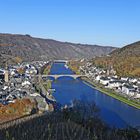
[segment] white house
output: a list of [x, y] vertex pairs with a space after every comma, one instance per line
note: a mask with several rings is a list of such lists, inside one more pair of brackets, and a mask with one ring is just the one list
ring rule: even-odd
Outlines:
[[112, 88], [110, 89], [116, 88], [120, 88], [118, 87], [122, 86], [122, 81], [116, 80], [118, 81], [110, 81], [108, 84], [108, 88]]
[[114, 77], [110, 77], [110, 81], [117, 81], [118, 83], [119, 79], [115, 77]]
[[139, 98], [140, 100], [140, 94], [138, 94], [133, 98], [138, 99]]
[[124, 81], [128, 81], [129, 78], [127, 77], [121, 77], [121, 80]]
[[129, 79], [129, 82], [133, 83], [137, 83], [138, 80], [134, 78], [135, 79]]
[[109, 79], [105, 77], [101, 77], [100, 79], [100, 83], [104, 85], [108, 85], [110, 80]]
[[97, 76], [96, 76], [95, 80], [98, 81], [100, 80], [101, 76], [99, 75]]
[[133, 87], [128, 85], [124, 85], [123, 87], [122, 85], [122, 93], [126, 94], [130, 96], [135, 96], [133, 95], [137, 92], [136, 91]]
[[11, 71], [10, 73], [13, 77], [15, 75], [15, 71]]
[[28, 81], [24, 81], [23, 83], [22, 81], [22, 86], [30, 86], [32, 84]]

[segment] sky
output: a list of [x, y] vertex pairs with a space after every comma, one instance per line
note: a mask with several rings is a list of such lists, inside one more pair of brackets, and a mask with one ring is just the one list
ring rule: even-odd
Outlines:
[[134, 42], [140, 40], [140, 0], [0, 0], [0, 33], [26, 34], [30, 34], [30, 35], [35, 37], [55, 39], [57, 40], [69, 42], [91, 44], [97, 44], [99, 45], [120, 47]]

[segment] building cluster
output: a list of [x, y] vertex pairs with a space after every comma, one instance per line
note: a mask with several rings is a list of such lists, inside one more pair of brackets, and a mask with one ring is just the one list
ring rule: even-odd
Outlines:
[[140, 100], [140, 78], [121, 77], [118, 77], [113, 69], [107, 70], [103, 70], [105, 69], [95, 67], [90, 61], [82, 66], [80, 66], [80, 70], [83, 74], [88, 75], [89, 78], [93, 81], [99, 84], [100, 84], [106, 88], [114, 90], [117, 93], [134, 100]]
[[9, 68], [7, 69], [0, 69], [0, 103], [4, 105], [6, 105], [10, 103], [14, 103], [16, 99], [28, 98], [33, 101], [36, 101], [38, 104], [38, 108], [43, 111], [48, 109], [48, 105], [46, 102], [45, 98], [42, 97], [36, 90], [36, 86], [37, 80], [38, 80], [36, 75], [38, 75], [40, 69], [49, 62], [37, 61], [33, 62], [26, 62], [16, 65], [7, 67]]

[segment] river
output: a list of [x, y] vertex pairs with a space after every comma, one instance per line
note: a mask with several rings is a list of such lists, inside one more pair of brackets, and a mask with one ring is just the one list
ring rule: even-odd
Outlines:
[[[78, 99], [83, 100], [89, 102], [93, 102], [99, 107], [101, 119], [111, 126], [114, 126], [120, 128], [126, 127], [128, 125], [134, 127], [139, 127], [140, 125], [140, 110], [123, 103], [111, 97], [106, 95], [95, 89], [91, 86], [87, 84], [83, 81], [80, 79], [78, 79], [74, 80], [73, 78], [69, 77], [61, 77], [56, 80], [52, 82], [52, 88], [53, 88], [57, 91], [53, 94], [58, 103], [60, 103], [62, 106], [66, 104], [70, 104], [74, 99]], [[66, 68], [64, 63], [54, 63], [52, 66], [50, 74], [75, 74], [68, 68]]]

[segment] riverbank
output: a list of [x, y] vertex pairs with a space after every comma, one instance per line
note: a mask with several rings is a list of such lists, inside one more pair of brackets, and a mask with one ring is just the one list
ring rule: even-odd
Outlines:
[[104, 88], [93, 82], [92, 82], [87, 78], [80, 78], [84, 81], [86, 81], [84, 83], [88, 85], [93, 86], [93, 88], [94, 88], [102, 93], [103, 93], [116, 99], [124, 103], [129, 105], [130, 106], [134, 107], [138, 109], [140, 109], [140, 104], [136, 103], [135, 101], [129, 100], [129, 99], [122, 96], [118, 94], [112, 90]]
[[[99, 115], [103, 121], [113, 127], [122, 128], [123, 128], [128, 125], [133, 127], [137, 127], [140, 126], [140, 121], [139, 117], [140, 113], [140, 110], [130, 106], [112, 97], [110, 97], [104, 94], [104, 93], [97, 90], [91, 84], [87, 85], [88, 84], [85, 80], [85, 84], [82, 80], [79, 79], [75, 80], [69, 77], [63, 76], [65, 77], [59, 78], [55, 81], [53, 79], [52, 84], [52, 88], [54, 88], [56, 90], [54, 94], [53, 95], [57, 101], [55, 105], [55, 107], [57, 106], [58, 108], [62, 106], [69, 105], [71, 105], [71, 101], [78, 100], [84, 101], [90, 103], [95, 103], [98, 107], [100, 111]], [[65, 63], [54, 63], [52, 66], [50, 74], [65, 74], [63, 75], [75, 74], [70, 69], [65, 67]]]
[[[114, 91], [110, 89], [105, 88], [102, 86], [92, 81], [88, 78], [84, 78], [86, 77], [82, 78], [80, 78], [86, 82], [84, 83], [89, 85], [87, 86], [94, 86], [94, 88], [101, 92], [102, 93], [103, 93], [116, 99], [130, 106], [134, 107], [138, 109], [140, 109], [140, 103], [137, 102], [129, 99], [129, 98], [124, 97], [120, 95]], [[78, 74], [80, 73], [79, 68], [79, 63], [76, 63], [72, 62], [74, 63], [69, 63], [69, 68], [77, 74], [78, 72]]]
[[43, 75], [48, 75], [50, 72], [51, 67], [52, 63], [47, 63], [49, 64], [45, 64], [40, 70], [40, 73]]
[[[51, 80], [47, 79], [49, 80], [46, 79], [45, 80], [41, 80], [41, 84], [40, 82], [41, 86], [41, 88], [43, 91], [47, 99], [48, 98], [50, 100], [55, 101], [55, 98], [54, 98], [49, 90], [51, 90], [52, 84]], [[50, 65], [45, 65], [43, 68], [42, 74], [47, 75], [50, 73], [51, 68], [52, 64], [48, 64]]]
[[43, 83], [43, 85], [47, 92], [50, 88], [51, 90], [51, 81], [49, 79], [47, 82]]
[[75, 74], [80, 75], [79, 66], [81, 65], [79, 63], [75, 63], [75, 61], [70, 61], [68, 64], [69, 69], [71, 69]]

